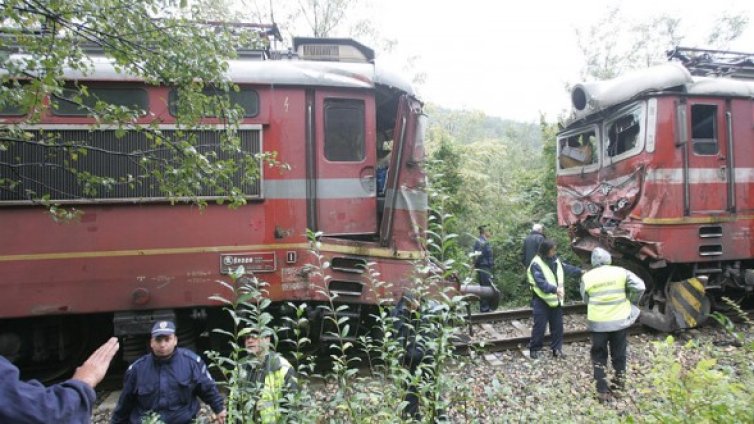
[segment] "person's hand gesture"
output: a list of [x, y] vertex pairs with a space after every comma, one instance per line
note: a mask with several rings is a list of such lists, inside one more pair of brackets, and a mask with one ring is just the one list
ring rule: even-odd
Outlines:
[[81, 381], [89, 385], [90, 387], [95, 388], [98, 383], [101, 382], [105, 375], [112, 359], [119, 349], [118, 339], [112, 336], [108, 341], [97, 349], [81, 366], [76, 369], [72, 379]]

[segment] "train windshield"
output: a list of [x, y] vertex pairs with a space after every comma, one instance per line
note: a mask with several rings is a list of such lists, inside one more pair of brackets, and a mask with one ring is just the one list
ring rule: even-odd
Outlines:
[[642, 124], [645, 119], [645, 114], [643, 104], [638, 104], [619, 111], [606, 121], [604, 127], [605, 140], [604, 145], [604, 152], [608, 164], [632, 156], [640, 151], [643, 147], [643, 141], [644, 129]]
[[592, 125], [584, 128], [579, 128], [565, 133], [558, 138], [558, 172], [562, 174], [589, 172], [598, 169], [598, 153], [600, 145], [598, 135], [598, 129], [596, 125]]
[[601, 166], [606, 166], [638, 154], [644, 147], [646, 110], [644, 102], [633, 104], [618, 110], [602, 121], [570, 129], [560, 134], [558, 138], [557, 165], [559, 175], [582, 174], [598, 170]]

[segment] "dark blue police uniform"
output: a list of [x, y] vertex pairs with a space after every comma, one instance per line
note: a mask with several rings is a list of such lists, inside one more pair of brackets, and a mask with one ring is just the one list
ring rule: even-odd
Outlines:
[[19, 381], [19, 370], [6, 359], [0, 355], [0, 423], [90, 423], [93, 405], [95, 400], [95, 392], [91, 387], [82, 381], [70, 380], [47, 387], [34, 380], [27, 382]]
[[111, 423], [116, 424], [125, 423], [140, 424], [143, 417], [152, 411], [160, 415], [162, 421], [166, 424], [189, 424], [197, 415], [200, 408], [197, 396], [210, 406], [215, 413], [224, 411], [224, 401], [206, 367], [200, 357], [191, 351], [178, 347], [170, 358], [163, 360], [158, 359], [152, 354], [145, 355], [132, 364], [126, 372], [124, 386], [118, 405], [113, 413]]

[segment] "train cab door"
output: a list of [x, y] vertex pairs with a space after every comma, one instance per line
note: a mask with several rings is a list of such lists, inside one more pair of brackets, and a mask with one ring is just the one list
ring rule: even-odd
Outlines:
[[725, 101], [710, 99], [688, 99], [687, 107], [688, 131], [687, 167], [685, 182], [689, 201], [688, 206], [690, 214], [719, 214], [731, 210], [733, 179], [733, 159], [728, 153], [726, 115]]
[[358, 235], [375, 234], [377, 230], [377, 202], [375, 176], [376, 154], [375, 111], [374, 99], [368, 94], [343, 93], [335, 91], [318, 90], [314, 94], [316, 154], [315, 178], [316, 194], [316, 229], [327, 235]]

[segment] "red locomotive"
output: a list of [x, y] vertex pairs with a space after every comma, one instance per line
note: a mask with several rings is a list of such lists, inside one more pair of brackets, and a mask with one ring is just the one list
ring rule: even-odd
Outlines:
[[[247, 152], [277, 152], [277, 159], [291, 169], [265, 168], [257, 183], [245, 186], [246, 205], [233, 209], [210, 202], [217, 196], [209, 191], [201, 194], [210, 204], [203, 210], [188, 204], [172, 204], [147, 184], [119, 188], [90, 199], [76, 182], [57, 173], [55, 164], [30, 170], [19, 179], [33, 185], [0, 189], [0, 353], [26, 364], [53, 363], [62, 368], [75, 363], [86, 339], [105, 332], [125, 336], [142, 333], [155, 316], [174, 315], [183, 331], [178, 338], [189, 342], [218, 323], [220, 313], [209, 297], [222, 292], [218, 280], [240, 265], [269, 284], [269, 295], [276, 305], [306, 301], [316, 317], [316, 303], [326, 300], [319, 291], [323, 285], [349, 308], [343, 313], [349, 317], [351, 332], [355, 335], [378, 300], [364, 268], [368, 264], [394, 285], [382, 295], [396, 299], [410, 280], [414, 260], [424, 256], [421, 241], [427, 218], [423, 148], [425, 116], [412, 86], [404, 78], [375, 64], [373, 50], [351, 40], [295, 38], [292, 52], [281, 54], [265, 51], [230, 61], [228, 75], [241, 90], [233, 95], [247, 112], [238, 133]], [[139, 123], [157, 122], [164, 135], [176, 131], [171, 100], [175, 94], [170, 87], [148, 85], [137, 79], [119, 74], [106, 58], [95, 58], [95, 71], [87, 77], [71, 73], [65, 77], [83, 84], [103, 99], [129, 98], [148, 111]], [[74, 107], [51, 108], [38, 124], [29, 125], [12, 110], [0, 111], [2, 125], [25, 125], [28, 132], [55, 133], [61, 140], [84, 139], [89, 145], [112, 149], [118, 143], [146, 144], [142, 134], [116, 135], [115, 129], [93, 128], [94, 120]], [[72, 222], [57, 223], [24, 195], [28, 189], [50, 194], [50, 202], [78, 207], [84, 214]], [[7, 166], [17, 157], [36, 158], [43, 154], [41, 146], [11, 145], [0, 153], [0, 177], [17, 176], [18, 169]], [[91, 155], [79, 161], [80, 171], [116, 176], [129, 171], [129, 164]], [[331, 265], [325, 272], [326, 280], [311, 271], [314, 262], [305, 230], [322, 232], [320, 251]], [[218, 144], [220, 121], [207, 117], [201, 137], [205, 145]], [[143, 351], [143, 339], [125, 337], [124, 356], [131, 359]], [[389, 164], [384, 190], [375, 186], [379, 159]], [[320, 320], [312, 330], [314, 338], [326, 335]]]
[[608, 247], [619, 262], [638, 273], [647, 282], [648, 290], [642, 302], [644, 323], [665, 330], [694, 326], [706, 316], [720, 293], [740, 298], [750, 295], [754, 286], [754, 245], [751, 238], [754, 225], [754, 83], [754, 54], [679, 48], [670, 53], [671, 63], [639, 71], [607, 81], [576, 85], [571, 92], [573, 111], [570, 121], [557, 137], [558, 223], [569, 228], [574, 249], [584, 255], [598, 245]]

